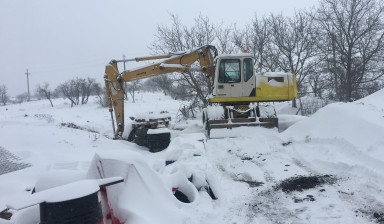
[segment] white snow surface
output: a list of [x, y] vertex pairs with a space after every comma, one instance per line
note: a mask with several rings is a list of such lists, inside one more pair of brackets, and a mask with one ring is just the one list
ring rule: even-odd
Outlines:
[[[350, 103], [336, 103], [326, 106], [310, 117], [294, 116], [296, 110], [290, 109], [288, 103], [274, 104], [281, 124], [286, 124], [287, 130], [280, 132], [276, 129], [268, 129], [257, 127], [243, 127], [230, 130], [212, 130], [216, 138], [207, 138], [199, 116], [195, 119], [176, 123], [181, 102], [159, 93], [138, 93], [135, 103], [125, 101], [126, 117], [140, 113], [168, 111], [172, 117], [171, 127], [183, 127], [185, 130], [171, 130], [171, 144], [162, 152], [150, 153], [148, 149], [123, 140], [112, 140], [113, 133], [108, 109], [99, 107], [92, 99], [87, 105], [81, 105], [71, 108], [67, 101], [60, 99], [54, 100], [54, 108], [45, 100], [0, 107], [0, 147], [21, 159], [12, 161], [32, 164], [27, 168], [0, 175], [0, 211], [12, 203], [20, 203], [31, 194], [26, 188], [36, 187], [41, 193], [72, 182], [78, 183], [84, 178], [100, 178], [96, 168], [99, 160], [103, 162], [104, 178], [118, 176], [125, 179], [124, 183], [107, 187], [109, 199], [117, 216], [126, 224], [159, 223], [260, 223], [378, 223], [384, 211], [384, 89], [360, 100]], [[283, 192], [279, 187], [282, 181], [293, 177], [330, 175], [335, 181], [331, 183], [326, 182], [302, 191]], [[11, 221], [0, 219], [0, 223], [17, 223], [30, 224], [39, 222], [38, 205], [15, 212]], [[182, 203], [174, 197], [172, 191], [175, 186], [187, 196], [191, 203]], [[209, 185], [218, 200], [213, 200], [206, 191]], [[78, 128], [71, 128], [61, 124], [74, 123]]]

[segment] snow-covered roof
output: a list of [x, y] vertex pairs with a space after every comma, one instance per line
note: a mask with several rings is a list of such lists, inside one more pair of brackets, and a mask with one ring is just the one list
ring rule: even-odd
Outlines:
[[294, 74], [287, 72], [264, 72], [263, 75], [269, 77], [276, 77], [287, 76], [291, 76]]
[[246, 57], [252, 57], [253, 59], [253, 55], [248, 53], [240, 53], [236, 54], [222, 54], [217, 56], [217, 58], [231, 58]]

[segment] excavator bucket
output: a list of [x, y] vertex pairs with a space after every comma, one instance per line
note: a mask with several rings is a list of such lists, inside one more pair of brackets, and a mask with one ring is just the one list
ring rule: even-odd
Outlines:
[[230, 129], [238, 127], [254, 127], [256, 126], [270, 128], [278, 127], [278, 119], [274, 108], [268, 105], [264, 106], [258, 106], [251, 104], [248, 106], [241, 105], [237, 106], [209, 106], [203, 113], [203, 119], [205, 128], [209, 137], [211, 136], [211, 130], [216, 129]]

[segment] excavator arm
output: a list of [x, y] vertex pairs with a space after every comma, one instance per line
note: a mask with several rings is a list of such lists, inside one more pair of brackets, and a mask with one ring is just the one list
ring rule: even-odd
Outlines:
[[[213, 79], [214, 77], [214, 59], [217, 55], [217, 51], [215, 47], [210, 45], [207, 45], [193, 50], [179, 53], [170, 53], [166, 55], [143, 57], [125, 60], [113, 60], [108, 64], [106, 65], [105, 74], [105, 81], [109, 110], [111, 114], [114, 133], [114, 138], [121, 138], [124, 130], [124, 82], [129, 82], [169, 73], [178, 72], [184, 73], [186, 72], [199, 71], [208, 75]], [[118, 71], [118, 63], [133, 61], [140, 62], [138, 61], [157, 60], [160, 59], [165, 59], [159, 62], [146, 66], [121, 72]], [[198, 61], [199, 63], [200, 67], [192, 67], [193, 64]], [[113, 110], [115, 115], [117, 129], [115, 129], [115, 122], [113, 118]]]

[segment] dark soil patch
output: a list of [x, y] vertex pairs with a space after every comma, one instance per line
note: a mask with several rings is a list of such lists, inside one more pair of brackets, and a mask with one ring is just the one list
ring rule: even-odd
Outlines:
[[265, 183], [257, 181], [249, 180], [244, 180], [238, 179], [235, 181], [244, 182], [242, 183], [246, 183], [250, 186], [248, 187], [259, 187]]
[[237, 180], [237, 181], [246, 183], [250, 186], [248, 187], [258, 187], [264, 184], [263, 182], [254, 181], [242, 180]]
[[314, 188], [325, 184], [333, 184], [335, 183], [337, 179], [331, 175], [324, 175], [322, 176], [319, 175], [315, 176], [302, 176], [292, 177], [282, 181], [280, 184], [275, 187], [275, 191], [281, 189], [283, 192], [288, 193], [294, 191], [302, 191], [308, 189]]
[[100, 133], [90, 128], [84, 127], [79, 126], [71, 122], [63, 122], [65, 123], [61, 123], [62, 128], [63, 127], [66, 127], [75, 129], [82, 130], [94, 133]]
[[0, 212], [0, 218], [3, 219], [10, 220], [13, 214], [9, 212], [9, 209], [6, 209]]
[[370, 210], [360, 209], [355, 211], [356, 215], [357, 216], [361, 215], [363, 217], [368, 217], [369, 219], [373, 219], [376, 223], [383, 224], [384, 224], [384, 211], [378, 212], [379, 211]]
[[282, 146], [287, 146], [293, 143], [291, 142], [293, 141], [290, 141], [282, 143]]
[[295, 203], [299, 203], [305, 201], [315, 201], [315, 199], [313, 195], [307, 195], [307, 197], [301, 198], [294, 197], [294, 201]]
[[384, 213], [382, 213], [374, 212], [373, 214], [374, 220], [375, 218], [377, 222], [380, 223], [384, 223]]

